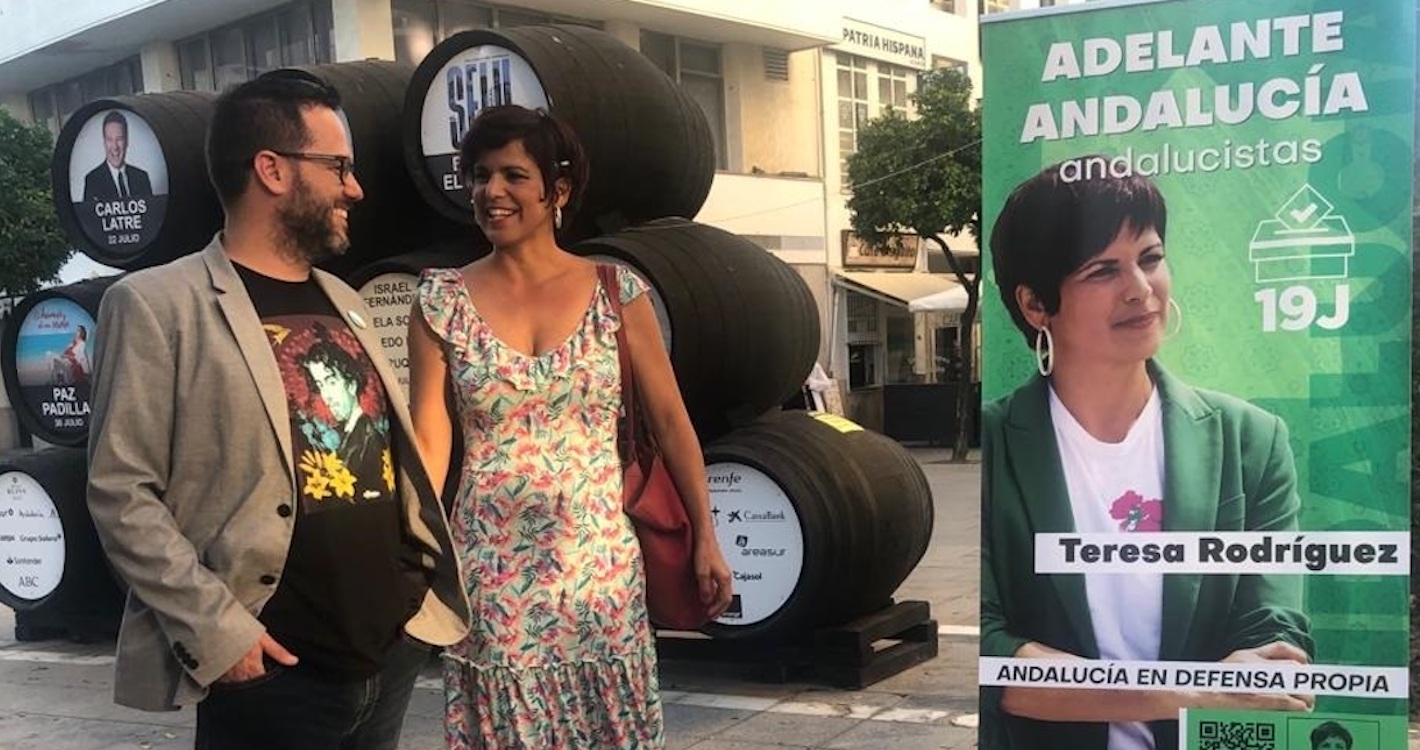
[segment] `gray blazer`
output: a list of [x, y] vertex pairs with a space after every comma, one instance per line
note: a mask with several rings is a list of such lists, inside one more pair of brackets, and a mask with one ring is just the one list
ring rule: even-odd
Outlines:
[[[168, 710], [202, 701], [209, 686], [249, 650], [265, 630], [256, 616], [277, 587], [262, 576], [281, 577], [292, 536], [297, 495], [287, 398], [275, 357], [244, 286], [217, 237], [202, 252], [128, 276], [106, 290], [97, 321], [89, 453], [88, 503], [108, 559], [130, 588], [118, 643], [115, 677], [115, 702], [143, 710]], [[359, 295], [336, 278], [317, 269], [313, 277], [352, 325], [390, 396], [404, 530], [434, 581], [420, 609], [404, 627], [409, 636], [437, 646], [458, 642], [468, 631], [469, 608], [443, 513], [413, 446], [411, 421], [396, 378], [373, 331], [353, 319], [372, 320]]]

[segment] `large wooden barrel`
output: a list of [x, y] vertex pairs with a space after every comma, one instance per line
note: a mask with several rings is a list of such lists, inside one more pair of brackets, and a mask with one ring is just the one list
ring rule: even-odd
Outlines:
[[590, 164], [590, 180], [579, 211], [565, 225], [560, 237], [568, 243], [663, 216], [695, 216], [707, 197], [715, 171], [714, 143], [704, 114], [692, 99], [643, 55], [609, 34], [583, 26], [550, 25], [461, 32], [441, 42], [424, 58], [411, 81], [405, 106], [404, 141], [407, 163], [420, 194], [447, 217], [472, 225], [473, 218], [458, 162], [458, 146], [470, 122], [486, 105], [509, 104], [546, 108], [568, 122], [583, 142]]
[[[372, 313], [372, 327], [379, 336], [383, 351], [396, 372], [405, 397], [409, 397], [409, 360], [407, 336], [409, 315], [413, 307], [419, 273], [428, 268], [454, 268], [463, 266], [487, 254], [490, 249], [479, 234], [476, 239], [449, 241], [415, 251], [378, 260], [349, 274], [346, 279], [351, 286], [357, 289]], [[454, 430], [448, 474], [442, 497], [446, 509], [452, 509], [458, 490], [458, 477], [463, 465], [463, 437], [457, 418], [452, 421]], [[454, 415], [456, 407], [451, 398], [449, 402], [450, 413]]]
[[573, 253], [629, 265], [648, 285], [685, 403], [702, 441], [709, 440], [780, 405], [801, 388], [818, 354], [820, 332], [818, 313], [810, 290], [800, 275], [769, 252], [732, 233], [683, 219], [666, 217], [613, 234], [591, 239], [574, 246]]
[[420, 198], [405, 167], [401, 141], [401, 119], [407, 88], [415, 68], [407, 64], [374, 60], [293, 67], [319, 77], [341, 94], [340, 114], [350, 136], [355, 160], [355, 173], [365, 197], [351, 209], [349, 219], [350, 248], [342, 254], [323, 261], [318, 265], [340, 276], [406, 248], [421, 247], [472, 233], [466, 224], [446, 219]]
[[717, 537], [732, 570], [735, 596], [729, 611], [703, 629], [716, 638], [776, 641], [800, 638], [813, 628], [837, 625], [887, 606], [894, 592], [924, 555], [932, 530], [932, 493], [919, 467], [903, 447], [843, 419], [799, 411], [774, 412], [705, 446], [705, 458]]
[[[199, 91], [100, 98], [77, 109], [60, 131], [52, 161], [53, 201], [61, 224], [76, 247], [99, 263], [128, 270], [161, 264], [205, 246], [222, 224], [221, 207], [207, 177], [204, 155], [204, 139], [216, 95]], [[120, 181], [108, 164], [122, 163], [124, 175]]]
[[384, 352], [396, 371], [406, 398], [409, 388], [407, 330], [410, 312], [414, 303], [418, 276], [423, 269], [461, 267], [488, 253], [487, 243], [470, 240], [445, 242], [410, 252], [379, 259], [346, 275], [345, 281], [358, 291], [372, 314], [372, 329], [379, 335]]
[[86, 504], [86, 458], [84, 449], [56, 447], [40, 451], [0, 455], [0, 602], [15, 610], [19, 641], [63, 636], [86, 641], [115, 635], [124, 599], [106, 562]]
[[121, 277], [116, 275], [50, 288], [28, 295], [16, 307], [0, 341], [0, 365], [7, 394], [21, 424], [31, 434], [48, 443], [65, 446], [83, 446], [87, 440], [90, 414], [91, 358], [98, 334], [95, 323], [103, 292]]

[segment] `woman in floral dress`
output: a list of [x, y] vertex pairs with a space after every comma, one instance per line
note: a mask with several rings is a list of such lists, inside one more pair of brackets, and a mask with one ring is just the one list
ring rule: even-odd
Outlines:
[[616, 330], [624, 324], [646, 416], [686, 504], [696, 534], [695, 558], [702, 598], [711, 617], [723, 611], [730, 601], [730, 574], [714, 536], [700, 448], [680, 397], [643, 284], [625, 269], [617, 271], [624, 321], [614, 311], [592, 263], [558, 248], [554, 232], [586, 183], [587, 167], [580, 145], [567, 126], [544, 112], [511, 106], [488, 108], [472, 124], [460, 151], [477, 221], [494, 248], [491, 254], [461, 269], [431, 269], [422, 276], [410, 325], [411, 401], [419, 448], [437, 491], [446, 479], [455, 417], [464, 433], [464, 463], [450, 522], [475, 618], [469, 639], [445, 651], [446, 737], [452, 750], [573, 750], [663, 748], [664, 734], [653, 637], [644, 606], [644, 578], [637, 539], [621, 504], [621, 467], [616, 448], [616, 424], [621, 405]]

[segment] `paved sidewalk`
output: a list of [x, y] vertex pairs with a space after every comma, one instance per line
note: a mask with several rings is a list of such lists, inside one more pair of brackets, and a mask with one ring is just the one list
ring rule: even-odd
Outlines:
[[[751, 679], [743, 666], [682, 661], [662, 661], [662, 677], [669, 750], [968, 750], [975, 747], [979, 466], [946, 464], [946, 450], [913, 450], [933, 487], [936, 515], [931, 548], [898, 593], [898, 598], [927, 600], [941, 626], [939, 657], [860, 691], [844, 691], [808, 683], [769, 684]], [[112, 644], [81, 645], [55, 641], [24, 643], [14, 641], [13, 612], [0, 606], [0, 750], [173, 750], [191, 748], [193, 711], [149, 714], [116, 707], [111, 700]], [[401, 750], [443, 750], [442, 703], [437, 667], [432, 664], [424, 672], [409, 709]], [[1412, 725], [1410, 748], [1420, 750], [1420, 742]]]

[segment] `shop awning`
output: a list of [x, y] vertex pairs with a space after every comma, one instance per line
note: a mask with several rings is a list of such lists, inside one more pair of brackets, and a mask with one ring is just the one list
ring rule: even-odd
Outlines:
[[840, 272], [835, 275], [835, 285], [903, 307], [913, 312], [959, 312], [965, 309], [967, 294], [952, 274], [908, 272]]

